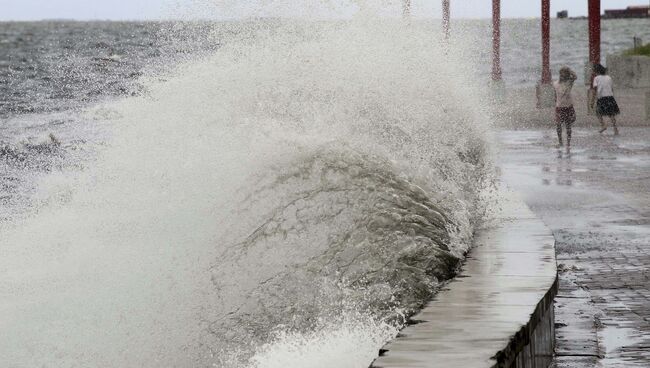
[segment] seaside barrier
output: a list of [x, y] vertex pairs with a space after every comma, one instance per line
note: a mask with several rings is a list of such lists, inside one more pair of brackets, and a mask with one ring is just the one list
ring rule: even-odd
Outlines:
[[607, 55], [606, 59], [608, 72], [614, 80], [615, 84], [615, 87], [621, 88], [645, 89], [650, 88], [650, 57], [645, 56]]
[[555, 255], [555, 241], [549, 229], [513, 192], [505, 192], [500, 214], [496, 216], [495, 224], [477, 233], [474, 246], [470, 252], [459, 275], [445, 286], [423, 310], [413, 316], [409, 325], [401, 331], [397, 338], [391, 341], [380, 351], [380, 355], [370, 367], [376, 368], [422, 368], [441, 367], [452, 368], [488, 368], [492, 367], [525, 368], [547, 368], [552, 361], [554, 349], [554, 316], [553, 301], [557, 291], [557, 271]]

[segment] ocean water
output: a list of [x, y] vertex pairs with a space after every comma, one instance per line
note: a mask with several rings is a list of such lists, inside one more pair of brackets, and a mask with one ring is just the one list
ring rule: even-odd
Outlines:
[[482, 211], [481, 191], [491, 186], [491, 167], [480, 93], [466, 77], [471, 69], [452, 49], [422, 47], [432, 41], [420, 35], [429, 29], [397, 20], [365, 18], [351, 21], [260, 21], [219, 24], [161, 24], [65, 23], [3, 24], [5, 34], [10, 34], [5, 94], [15, 93], [2, 110], [3, 216], [0, 243], [0, 327], [0, 358], [3, 366], [197, 367], [348, 366], [367, 366], [410, 314], [431, 296], [439, 283], [449, 278], [468, 247]]
[[[0, 367], [101, 367], [367, 367], [381, 347], [456, 269], [491, 203], [484, 198], [493, 186], [489, 109], [487, 90], [486, 21], [460, 23], [450, 45], [440, 39], [439, 23], [360, 17], [345, 21], [258, 20], [217, 23], [158, 23], [64, 22], [0, 23], [0, 331]], [[506, 21], [504, 43], [505, 81], [517, 87], [535, 84], [533, 54], [535, 21]], [[579, 37], [583, 21], [558, 25], [567, 37]], [[554, 63], [580, 63], [582, 51], [574, 42], [568, 57]], [[626, 21], [630, 29], [645, 31], [634, 21]], [[612, 30], [623, 41], [630, 31]]]

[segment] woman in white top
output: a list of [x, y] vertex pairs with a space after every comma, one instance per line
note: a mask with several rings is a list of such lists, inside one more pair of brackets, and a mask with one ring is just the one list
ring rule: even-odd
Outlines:
[[562, 125], [565, 125], [567, 140], [567, 153], [570, 149], [571, 139], [571, 128], [576, 119], [575, 109], [573, 105], [572, 90], [573, 85], [577, 77], [576, 73], [567, 67], [562, 67], [559, 72], [559, 80], [554, 83], [556, 102], [555, 116], [558, 139], [560, 148], [563, 144], [562, 133]]
[[607, 116], [611, 119], [614, 130], [614, 134], [618, 136], [619, 132], [616, 123], [616, 115], [620, 114], [620, 110], [614, 97], [613, 90], [613, 82], [610, 76], [606, 75], [607, 69], [600, 64], [595, 64], [594, 69], [596, 76], [593, 82], [593, 88], [596, 89], [597, 96], [596, 111], [601, 127], [600, 133], [602, 133], [608, 128], [605, 124], [603, 116]]

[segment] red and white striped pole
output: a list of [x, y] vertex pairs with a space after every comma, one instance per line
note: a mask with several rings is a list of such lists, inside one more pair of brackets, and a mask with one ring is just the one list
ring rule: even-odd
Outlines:
[[502, 78], [502, 73], [500, 59], [500, 29], [501, 21], [500, 0], [493, 0], [493, 14], [492, 12], [493, 20], [493, 35], [492, 39], [493, 43], [493, 56], [492, 79], [495, 81], [500, 81]]

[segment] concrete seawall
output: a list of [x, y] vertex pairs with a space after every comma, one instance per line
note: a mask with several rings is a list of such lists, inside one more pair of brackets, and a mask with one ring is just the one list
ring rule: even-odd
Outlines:
[[553, 300], [557, 292], [557, 270], [555, 258], [555, 241], [550, 231], [514, 193], [505, 193], [503, 207], [493, 225], [477, 234], [474, 248], [470, 253], [460, 275], [452, 281], [419, 313], [412, 318], [413, 324], [403, 329], [399, 336], [385, 346], [380, 357], [371, 366], [376, 368], [415, 368], [436, 367], [457, 368], [501, 367], [532, 368], [548, 367], [553, 358], [554, 342], [554, 323]]
[[631, 88], [635, 89], [644, 88], [650, 88], [650, 57], [642, 56], [608, 55], [606, 59], [609, 73], [614, 80], [616, 86], [624, 88]]

